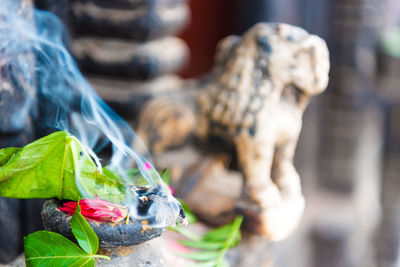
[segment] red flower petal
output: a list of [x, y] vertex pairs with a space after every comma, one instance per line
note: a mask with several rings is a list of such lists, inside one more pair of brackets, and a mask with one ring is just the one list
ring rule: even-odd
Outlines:
[[[95, 199], [83, 199], [79, 202], [81, 209], [81, 213], [86, 219], [95, 221], [104, 222], [119, 222], [123, 220], [127, 215], [127, 208], [123, 206], [119, 205], [103, 200], [97, 198]], [[64, 212], [72, 216], [75, 211], [77, 206], [77, 202], [67, 202], [63, 204], [63, 206], [58, 208], [59, 210]]]

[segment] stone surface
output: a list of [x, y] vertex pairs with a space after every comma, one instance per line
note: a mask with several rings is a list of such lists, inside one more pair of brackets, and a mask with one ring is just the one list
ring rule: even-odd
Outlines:
[[0, 267], [24, 267], [26, 266], [25, 261], [24, 254], [20, 254], [22, 255], [19, 255], [16, 259], [11, 262], [7, 264], [0, 264]]
[[[34, 137], [33, 129], [32, 116], [36, 114], [35, 105], [35, 96], [36, 92], [34, 75], [30, 75], [33, 65], [33, 55], [30, 47], [23, 47], [22, 50], [17, 52], [11, 48], [16, 47], [14, 42], [15, 35], [10, 35], [10, 38], [1, 38], [0, 47], [2, 47], [0, 54], [0, 115], [1, 119], [0, 126], [0, 148], [12, 146], [20, 146], [24, 145]], [[23, 211], [24, 202], [20, 200], [0, 198], [0, 263], [6, 263], [12, 261], [18, 254], [22, 252], [22, 238], [25, 232], [25, 229], [29, 228], [31, 222], [23, 220], [25, 214]], [[14, 13], [32, 20], [32, 3], [30, 0], [2, 1], [2, 8], [7, 7], [12, 8]], [[0, 16], [0, 24], [4, 25], [4, 16]]]
[[132, 9], [145, 6], [157, 5], [158, 4], [174, 5], [178, 4], [187, 3], [187, 0], [115, 0], [111, 2], [108, 0], [85, 0], [82, 2], [86, 3], [90, 3], [100, 7], [106, 8], [123, 9]]
[[63, 23], [68, 25], [68, 20], [70, 9], [70, 2], [72, 1], [66, 0], [33, 0], [35, 7], [35, 8], [48, 11], [56, 15], [60, 18]]
[[145, 105], [141, 113], [137, 134], [146, 145], [153, 154], [157, 154], [167, 149], [183, 145], [191, 136], [195, 127], [195, 115], [186, 104], [186, 103], [179, 100], [172, 100], [167, 97], [159, 97]]
[[[160, 236], [165, 229], [163, 226], [159, 228], [146, 226], [149, 221], [139, 220], [130, 220], [127, 225], [123, 222], [112, 225], [108, 223], [100, 223], [92, 221], [88, 221], [89, 224], [99, 237], [100, 248], [105, 249], [113, 249], [118, 246], [127, 246], [136, 245]], [[74, 240], [74, 238], [69, 224], [71, 217], [67, 214], [56, 209], [60, 203], [54, 200], [50, 200], [44, 203], [42, 213], [43, 223], [46, 230], [47, 230], [59, 233], [72, 240]]]
[[183, 174], [195, 165], [204, 160], [204, 155], [200, 152], [196, 146], [191, 145], [187, 145], [182, 147], [174, 149], [169, 150], [164, 153], [156, 154], [153, 158], [155, 165], [158, 169], [168, 169], [171, 174], [171, 185], [178, 190], [182, 187], [181, 180]]
[[31, 142], [35, 139], [35, 132], [32, 125], [31, 126], [30, 119], [29, 120], [25, 126], [24, 131], [19, 132], [15, 133], [6, 133], [0, 134], [0, 148], [13, 147], [21, 147]]
[[[35, 106], [36, 100], [36, 84], [35, 76], [26, 69], [34, 68], [34, 56], [30, 46], [21, 46], [16, 52], [16, 42], [18, 45], [18, 34], [12, 35], [8, 38], [1, 38], [0, 45], [2, 48], [0, 52], [0, 116], [2, 119], [0, 123], [0, 134], [14, 134], [22, 131], [29, 126], [31, 119], [31, 114], [36, 114]], [[28, 21], [33, 20], [32, 6], [32, 2], [27, 0], [18, 0], [13, 2], [6, 2], [2, 7], [15, 9], [15, 14], [26, 17]], [[4, 18], [0, 18], [0, 23], [3, 23]], [[6, 29], [9, 27], [6, 23]]]
[[14, 78], [9, 77], [14, 75], [18, 76], [23, 74], [12, 73], [6, 74], [7, 66], [1, 66], [1, 61], [0, 64], [0, 116], [3, 118], [0, 124], [0, 133], [8, 133], [15, 134], [25, 129], [31, 122], [30, 112], [34, 107], [34, 88], [25, 86], [24, 87], [22, 79], [19, 82]]
[[[327, 266], [372, 266], [378, 266], [374, 244], [377, 239], [376, 230], [383, 211], [380, 206], [382, 167], [380, 163], [384, 162], [381, 152], [386, 134], [382, 130], [387, 127], [387, 119], [383, 119], [380, 101], [376, 95], [376, 89], [385, 87], [375, 84], [377, 71], [376, 58], [377, 46], [382, 31], [381, 19], [383, 7], [379, 2], [372, 0], [340, 0], [329, 2], [328, 7], [330, 17], [327, 29], [327, 41], [330, 48], [332, 63], [330, 78], [332, 82], [322, 99], [320, 116], [321, 126], [321, 135], [317, 161], [318, 171], [318, 188], [348, 198], [347, 206], [353, 206], [353, 210], [351, 215], [354, 220], [352, 224], [342, 224], [343, 217], [338, 213], [333, 212], [339, 220], [334, 223], [326, 222], [318, 227], [327, 230], [325, 235], [319, 231], [317, 238], [313, 238], [315, 254], [314, 261], [315, 267], [327, 261]], [[329, 229], [341, 229], [342, 235], [330, 236]], [[338, 255], [331, 255], [333, 250], [337, 251]], [[394, 184], [390, 185], [395, 188]]]
[[154, 239], [144, 243], [128, 247], [121, 247], [111, 250], [100, 250], [99, 253], [106, 255], [110, 257], [110, 261], [103, 259], [96, 259], [96, 266], [117, 266], [126, 267], [130, 266], [141, 267], [151, 267], [166, 266], [162, 248], [159, 240]]
[[[378, 23], [381, 7], [378, 2], [371, 0], [356, 1], [346, 0], [340, 0], [330, 4], [332, 19], [328, 30], [331, 36], [328, 40], [331, 50], [332, 59], [331, 84], [323, 104], [326, 111], [321, 115], [322, 129], [321, 143], [326, 144], [321, 147], [319, 162], [320, 170], [320, 183], [321, 187], [336, 191], [339, 193], [352, 194], [357, 186], [357, 181], [365, 178], [360, 175], [359, 169], [378, 166], [374, 163], [380, 159], [368, 157], [359, 153], [380, 145], [382, 139], [376, 139], [373, 135], [378, 128], [372, 129], [372, 135], [361, 139], [360, 135], [372, 124], [379, 125], [369, 117], [375, 112], [373, 92], [374, 88], [376, 65], [376, 46], [379, 36], [380, 23]], [[371, 176], [377, 173], [378, 169], [369, 171]]]
[[274, 264], [273, 260], [271, 260], [271, 243], [264, 239], [258, 236], [255, 236], [245, 232], [242, 232], [242, 237], [241, 241], [237, 246], [233, 248], [228, 251], [226, 257], [228, 261], [232, 267], [245, 267], [249, 266], [270, 267], [279, 267], [279, 265]]
[[[159, 94], [155, 94], [153, 98], [143, 105], [136, 124], [134, 126], [138, 135], [146, 144], [153, 155], [158, 155], [170, 149], [177, 149], [192, 142], [195, 138], [194, 134], [197, 122], [196, 118], [197, 110], [196, 100], [198, 93], [198, 84], [201, 84], [196, 80], [184, 80], [179, 86]], [[170, 162], [171, 166], [176, 162]]]
[[235, 209], [237, 201], [241, 198], [243, 185], [243, 178], [240, 172], [231, 170], [227, 170], [228, 159], [222, 155], [214, 155], [210, 156], [205, 156], [188, 168], [183, 174], [176, 188], [176, 193], [178, 197], [184, 199], [191, 209], [201, 219], [210, 223], [220, 225], [230, 222], [236, 214]]
[[345, 226], [340, 227], [337, 225], [324, 225], [322, 226], [317, 226], [311, 236], [313, 241], [314, 257], [313, 262], [314, 266], [339, 267], [345, 267], [352, 266], [350, 262], [348, 262], [348, 258], [346, 255], [346, 244], [348, 241], [349, 232], [349, 228]]
[[186, 24], [189, 18], [189, 9], [187, 5], [178, 1], [144, 1], [142, 5], [134, 6], [130, 8], [123, 7], [123, 8], [106, 7], [98, 4], [93, 1], [76, 1], [71, 4], [71, 20], [73, 31], [79, 35], [94, 35], [108, 37], [126, 38], [141, 41], [158, 38], [178, 33]]
[[377, 254], [377, 266], [382, 267], [394, 267], [399, 266], [400, 256], [400, 251], [397, 249], [400, 245], [400, 210], [398, 204], [400, 200], [400, 181], [397, 176], [400, 170], [400, 144], [399, 140], [400, 132], [399, 122], [400, 110], [400, 95], [398, 89], [400, 79], [398, 72], [400, 65], [400, 58], [390, 57], [381, 52], [380, 57], [381, 63], [379, 77], [379, 84], [380, 92], [388, 103], [386, 110], [387, 119], [386, 122], [387, 137], [384, 152], [383, 170], [381, 184], [381, 195], [382, 211], [377, 233], [377, 242], [376, 246]]
[[[101, 254], [106, 255], [110, 257], [110, 261], [103, 259], [96, 259], [95, 265], [99, 267], [106, 266], [111, 266], [126, 267], [130, 266], [141, 267], [151, 267], [174, 266], [170, 263], [166, 266], [165, 253], [162, 241], [155, 239], [157, 240], [151, 240], [147, 242], [142, 244], [125, 247], [119, 247], [112, 250], [108, 250], [100, 249], [98, 253]], [[0, 267], [26, 267], [25, 261], [23, 253], [13, 261], [7, 264], [0, 264]]]
[[164, 74], [178, 72], [186, 62], [188, 57], [188, 49], [185, 42], [175, 37], [168, 37], [144, 43], [138, 43], [128, 40], [109, 39], [94, 37], [83, 37], [72, 40], [71, 49], [80, 67], [84, 72], [92, 74], [97, 74], [121, 77], [135, 79], [149, 79]]
[[146, 103], [150, 100], [156, 97], [168, 95], [175, 91], [182, 89], [182, 80], [176, 76], [172, 75], [166, 75], [144, 82], [140, 82], [129, 80], [94, 77], [89, 77], [88, 79], [101, 98], [115, 110], [122, 117], [128, 120], [135, 120], [138, 116]]
[[20, 220], [20, 201], [15, 199], [8, 199], [0, 197], [0, 257], [0, 263], [7, 263], [13, 260], [22, 250], [22, 236]]

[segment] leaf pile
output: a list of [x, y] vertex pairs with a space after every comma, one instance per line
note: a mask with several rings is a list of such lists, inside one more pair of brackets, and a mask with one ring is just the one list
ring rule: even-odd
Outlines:
[[96, 255], [99, 247], [99, 241], [97, 235], [91, 228], [85, 219], [81, 214], [79, 204], [70, 222], [72, 231], [79, 245], [79, 246], [63, 236], [54, 232], [46, 231], [39, 231], [29, 235], [24, 238], [24, 245], [26, 266], [38, 266], [42, 267], [49, 266], [94, 266], [95, 264], [94, 258], [100, 258], [109, 259], [109, 257], [101, 255]]
[[229, 249], [235, 247], [240, 242], [241, 236], [240, 227], [243, 220], [243, 216], [237, 216], [233, 222], [231, 223], [215, 229], [208, 232], [201, 237], [190, 231], [181, 227], [171, 227], [171, 229], [180, 233], [186, 237], [186, 240], [179, 240], [178, 242], [186, 247], [198, 249], [200, 251], [188, 253], [176, 253], [180, 256], [200, 262], [194, 266], [201, 267], [224, 267], [229, 265], [225, 258], [226, 253]]
[[76, 179], [79, 183], [80, 188], [92, 197], [97, 196], [102, 199], [117, 203], [121, 203], [125, 198], [125, 192], [126, 188], [120, 178], [116, 175], [112, 175], [110, 171], [105, 168], [101, 169], [96, 164], [90, 155], [77, 138], [64, 131], [58, 131], [31, 143], [22, 148], [10, 148], [0, 149], [0, 196], [12, 198], [57, 198], [61, 200], [67, 199], [77, 201], [82, 198], [81, 194], [76, 183]]

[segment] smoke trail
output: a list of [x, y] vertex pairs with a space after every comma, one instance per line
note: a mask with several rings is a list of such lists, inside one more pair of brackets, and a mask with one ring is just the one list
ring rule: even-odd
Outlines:
[[[18, 82], [29, 84], [31, 88], [36, 88], [40, 103], [41, 121], [51, 128], [67, 131], [74, 135], [91, 150], [97, 151], [102, 149], [106, 143], [112, 145], [112, 156], [109, 163], [109, 168], [117, 172], [127, 181], [126, 173], [129, 168], [137, 167], [150, 186], [163, 184], [157, 172], [152, 166], [148, 155], [139, 154], [135, 151], [146, 151], [143, 144], [137, 140], [135, 134], [128, 124], [113, 111], [101, 100], [87, 81], [79, 71], [74, 61], [62, 43], [66, 35], [62, 24], [57, 17], [47, 12], [23, 8], [20, 1], [10, 0], [0, 0], [0, 66], [7, 66], [13, 74], [20, 78]], [[167, 194], [168, 201], [162, 200], [154, 201], [148, 216], [157, 216], [157, 224], [164, 226], [178, 218], [179, 210], [179, 204], [169, 193], [168, 189], [161, 187]], [[35, 97], [35, 91], [31, 89], [25, 100], [24, 106], [15, 114], [13, 119], [22, 121], [28, 116], [30, 108]], [[133, 207], [137, 206], [136, 199], [130, 195], [128, 205]], [[84, 192], [77, 179], [77, 184], [84, 196], [90, 198], [94, 197]], [[134, 149], [130, 148], [133, 143], [142, 147]], [[132, 208], [132, 216], [140, 217]], [[91, 153], [96, 160], [95, 154]]]

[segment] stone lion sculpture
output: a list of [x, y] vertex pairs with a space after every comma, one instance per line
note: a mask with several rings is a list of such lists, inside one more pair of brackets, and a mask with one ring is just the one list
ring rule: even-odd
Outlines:
[[[232, 142], [237, 154], [239, 169], [242, 173], [244, 180], [243, 196], [238, 204], [243, 210], [252, 210], [257, 216], [257, 223], [253, 225], [254, 231], [271, 240], [281, 240], [288, 236], [297, 226], [301, 218], [305, 204], [301, 189], [300, 178], [293, 164], [293, 159], [302, 124], [302, 116], [311, 96], [316, 95], [324, 91], [328, 84], [329, 62], [329, 54], [325, 42], [320, 38], [307, 32], [301, 28], [285, 24], [259, 23], [249, 30], [242, 36], [228, 36], [220, 42], [217, 49], [216, 62], [211, 81], [205, 88], [200, 89], [197, 98], [197, 124], [193, 124], [193, 131], [198, 138], [206, 141], [209, 137], [217, 136]], [[151, 124], [151, 119], [147, 118], [146, 122]], [[174, 146], [178, 143], [174, 138]], [[177, 124], [176, 129], [180, 128]]]

